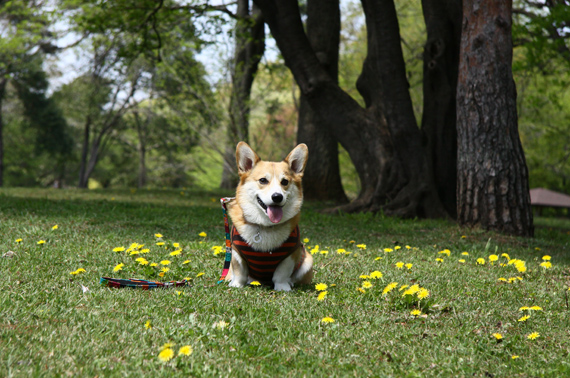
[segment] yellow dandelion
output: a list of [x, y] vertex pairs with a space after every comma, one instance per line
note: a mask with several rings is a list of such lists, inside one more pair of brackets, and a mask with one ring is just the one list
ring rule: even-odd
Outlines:
[[510, 256], [506, 253], [502, 253], [501, 256], [502, 257], [507, 258], [505, 259], [510, 260]]
[[518, 318], [518, 322], [524, 322], [530, 318], [530, 316], [528, 315], [526, 315], [524, 316], [519, 319]]
[[412, 295], [416, 293], [420, 290], [419, 285], [416, 284], [411, 286], [407, 289], [406, 289], [402, 295], [402, 297], [406, 296], [407, 295]]
[[157, 238], [161, 238], [164, 236], [162, 234], [158, 233], [157, 232], [154, 236]]
[[448, 249], [443, 250], [438, 252], [440, 254], [444, 254], [448, 256], [449, 258], [450, 254], [450, 250]]
[[537, 332], [534, 332], [532, 333], [528, 335], [527, 334], [527, 339], [534, 340], [540, 336], [541, 335]]
[[488, 258], [490, 262], [494, 262], [498, 260], [500, 258], [497, 255], [493, 254], [488, 257]]
[[165, 348], [159, 353], [158, 357], [161, 361], [166, 362], [170, 361], [174, 356], [174, 351], [170, 348]]
[[362, 279], [368, 279], [371, 277], [368, 275], [360, 275], [359, 278]]
[[406, 284], [405, 284], [403, 285], [399, 288], [399, 291], [401, 291], [410, 286]]
[[57, 230], [58, 229], [58, 225], [57, 224], [53, 226], [52, 229], [53, 230]]
[[383, 258], [381, 257], [377, 257], [376, 256], [375, 261], [381, 260]]
[[367, 289], [373, 287], [373, 284], [369, 281], [364, 281], [362, 284], [362, 288]]
[[324, 291], [320, 292], [317, 298], [318, 301], [320, 301], [324, 300], [328, 293], [328, 291]]
[[117, 265], [113, 268], [114, 273], [115, 272], [122, 270], [122, 269], [124, 265], [125, 264], [121, 263]]
[[163, 267], [162, 269], [161, 267], [161, 271], [165, 273], [166, 273], [171, 269], [167, 267]]
[[190, 263], [190, 260], [186, 260], [183, 262], [181, 263], [184, 264], [184, 265]]
[[394, 250], [398, 250], [401, 249], [401, 246], [396, 246], [395, 245]]
[[45, 244], [47, 242], [44, 240], [40, 240], [36, 243], [39, 245]]
[[145, 323], [144, 327], [146, 328], [144, 329], [152, 329], [151, 321], [149, 320], [148, 319]]
[[21, 238], [19, 238], [14, 241], [17, 243], [21, 243], [23, 239]]
[[250, 284], [250, 285], [255, 286], [259, 286], [262, 284], [258, 281], [252, 281]]
[[464, 256], [469, 256], [469, 252], [465, 252], [467, 251], [463, 252], [460, 254]]
[[550, 261], [551, 260], [551, 256], [547, 255], [544, 255], [542, 258], [542, 260], [546, 261]]
[[181, 254], [181, 250], [179, 249], [175, 251], [174, 251], [169, 254], [171, 256], [176, 256]]
[[405, 248], [409, 250], [413, 248], [412, 247], [408, 245], [406, 245]]
[[186, 346], [181, 347], [178, 352], [178, 356], [185, 355], [183, 356], [188, 356], [192, 354], [193, 350], [191, 346], [186, 345]]
[[478, 258], [477, 260], [477, 264], [484, 265], [485, 263], [485, 259], [483, 258]]
[[149, 253], [150, 251], [150, 249], [146, 248], [148, 249], [141, 249], [140, 252], [143, 253]]
[[542, 311], [543, 309], [539, 306], [535, 306], [537, 305], [530, 307], [529, 310], [538, 311]]
[[458, 262], [460, 263], [464, 263], [467, 262], [463, 259], [459, 259]]
[[358, 287], [357, 290], [358, 291], [361, 293], [366, 293], [366, 292], [362, 287]]
[[319, 245], [317, 245], [313, 247], [310, 251], [311, 254], [315, 254], [315, 253], [319, 252]]
[[346, 250], [341, 248], [342, 249], [337, 249], [337, 254], [342, 254], [346, 253]]
[[519, 308], [519, 311], [525, 311], [530, 310], [530, 307], [526, 306], [523, 306]]
[[159, 265], [156, 263], [152, 263], [151, 262], [150, 267], [155, 267]]
[[131, 255], [136, 255], [140, 254], [140, 251], [132, 251], [128, 254]]
[[366, 250], [366, 244], [357, 244], [356, 247], [363, 250]]
[[404, 265], [406, 266], [405, 267], [409, 270], [412, 268], [413, 264], [412, 263], [408, 263]]
[[402, 269], [404, 265], [404, 262], [400, 262], [402, 261], [398, 262], [395, 265], [397, 269]]
[[378, 279], [383, 277], [383, 274], [379, 271], [374, 271], [370, 273], [370, 278], [373, 279]]
[[511, 357], [514, 361], [514, 359], [518, 359], [520, 357], [517, 355], [512, 355]]
[[167, 260], [163, 260], [159, 263], [162, 265], [167, 265], [171, 264], [171, 261]]
[[417, 309], [412, 310], [410, 313], [412, 316], [420, 316], [422, 314], [421, 310]]
[[441, 258], [436, 258], [435, 260], [438, 262], [442, 262], [445, 261]]
[[497, 340], [502, 340], [503, 338], [502, 334], [498, 333], [493, 333], [492, 336]]
[[461, 239], [466, 239], [466, 235], [461, 235]]
[[393, 252], [393, 249], [389, 248], [384, 248], [383, 251], [387, 253], [392, 252]]
[[327, 250], [322, 250], [321, 249], [320, 254], [327, 255], [329, 251]]
[[505, 282], [507, 282], [507, 279], [506, 279], [502, 277], [498, 278], [498, 281]]
[[304, 244], [309, 243], [310, 239], [308, 238], [304, 238], [303, 241], [303, 243], [306, 243]]
[[165, 245], [165, 242], [157, 242], [156, 244], [157, 246], [161, 246]]
[[197, 235], [204, 238], [208, 235], [204, 232], [201, 232]]
[[197, 278], [202, 276], [206, 273], [203, 272], [201, 272], [197, 274], [196, 277]]
[[354, 240], [350, 240], [349, 243], [353, 244], [356, 243]]
[[328, 285], [324, 283], [319, 283], [315, 285], [315, 289], [318, 291], [325, 291], [328, 287]]
[[430, 294], [428, 290], [424, 288], [419, 288], [421, 289], [417, 292], [417, 296], [419, 300], [429, 297]]
[[321, 319], [321, 322], [324, 323], [333, 323], [336, 321], [331, 317], [325, 317]]
[[391, 291], [396, 287], [398, 286], [398, 284], [397, 282], [393, 282], [389, 284], [384, 288], [382, 295], [385, 295]]
[[550, 261], [545, 261], [543, 262], [539, 265], [545, 269], [549, 269], [553, 266], [552, 265]]
[[165, 276], [165, 272], [159, 272], [158, 275], [160, 277], [164, 277]]

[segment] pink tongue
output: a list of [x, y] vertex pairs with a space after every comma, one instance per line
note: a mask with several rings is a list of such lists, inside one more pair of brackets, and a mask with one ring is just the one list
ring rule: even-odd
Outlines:
[[277, 223], [281, 221], [283, 214], [283, 212], [282, 207], [278, 206], [268, 206], [267, 211], [268, 216], [271, 222], [273, 223]]

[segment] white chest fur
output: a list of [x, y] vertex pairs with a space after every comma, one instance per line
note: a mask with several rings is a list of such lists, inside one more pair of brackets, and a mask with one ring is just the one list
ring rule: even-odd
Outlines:
[[287, 239], [291, 232], [289, 222], [271, 227], [266, 227], [249, 224], [242, 225], [238, 230], [238, 231], [241, 236], [254, 250], [261, 251], [269, 251], [277, 248]]

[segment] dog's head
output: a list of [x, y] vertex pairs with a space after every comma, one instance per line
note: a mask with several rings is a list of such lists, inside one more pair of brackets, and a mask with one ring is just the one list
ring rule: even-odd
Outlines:
[[300, 212], [303, 200], [302, 187], [301, 183], [308, 156], [308, 147], [304, 144], [300, 144], [293, 149], [282, 162], [270, 162], [262, 161], [249, 145], [241, 141], [236, 147], [236, 158], [240, 182], [237, 189], [236, 198], [244, 213], [244, 217], [248, 222], [265, 226], [270, 226], [288, 221]]

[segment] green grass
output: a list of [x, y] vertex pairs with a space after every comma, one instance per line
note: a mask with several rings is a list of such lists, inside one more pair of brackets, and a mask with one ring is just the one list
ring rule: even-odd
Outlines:
[[[314, 285], [297, 288], [289, 293], [277, 293], [262, 287], [231, 289], [225, 284], [216, 285], [223, 262], [223, 254], [215, 256], [210, 248], [223, 244], [223, 221], [218, 198], [225, 193], [178, 191], [105, 191], [1, 189], [0, 200], [0, 255], [13, 250], [14, 256], [0, 258], [0, 376], [146, 376], [153, 377], [188, 376], [254, 376], [258, 377], [343, 376], [469, 376], [484, 377], [543, 376], [558, 377], [570, 375], [570, 313], [568, 302], [570, 281], [569, 222], [539, 219], [535, 239], [514, 238], [477, 230], [463, 230], [445, 221], [401, 220], [369, 215], [348, 215], [331, 217], [318, 213], [319, 205], [305, 204], [301, 227], [302, 235], [329, 254], [315, 254], [315, 283], [327, 283], [328, 296], [319, 302]], [[149, 291], [104, 288], [98, 282], [101, 276], [152, 278], [155, 270], [138, 265], [132, 256], [111, 249], [142, 242], [151, 252], [142, 256], [153, 262], [172, 260], [164, 279], [193, 278], [191, 287]], [[403, 302], [397, 289], [382, 297], [382, 289], [392, 281], [404, 284], [416, 283], [430, 291], [430, 297], [419, 304], [428, 317], [413, 318], [409, 312], [417, 306]], [[487, 257], [495, 252], [526, 261], [528, 271], [522, 275], [512, 266], [491, 265]], [[179, 356], [164, 364], [157, 356], [166, 342], [174, 343], [174, 352], [186, 344], [194, 348], [191, 356]], [[363, 280], [359, 276], [377, 270], [384, 274], [364, 293], [357, 291]], [[519, 322], [521, 306], [542, 306], [525, 322]], [[552, 256], [552, 270], [539, 267], [543, 254]], [[169, 256], [174, 241], [180, 243], [183, 250], [180, 256]], [[156, 245], [155, 233], [162, 233], [169, 249]], [[412, 269], [396, 269], [395, 262], [413, 263]], [[512, 284], [498, 282], [498, 278], [523, 277]], [[500, 344], [490, 334], [497, 332], [504, 336]], [[327, 325], [320, 320], [328, 315], [336, 321]], [[529, 341], [526, 336], [537, 331], [541, 337]], [[118, 263], [126, 264], [121, 272], [112, 272]], [[397, 246], [403, 248], [386, 254], [383, 249]], [[69, 274], [80, 267], [87, 271], [81, 275]], [[486, 259], [485, 266], [474, 263], [480, 256]], [[346, 255], [335, 252], [339, 247], [353, 253]], [[228, 324], [223, 330], [215, 327], [222, 320]], [[449, 248], [450, 257], [437, 253]], [[145, 323], [150, 320], [153, 329], [145, 329]], [[363, 251], [355, 244], [367, 244]], [[82, 285], [90, 289], [83, 294]]]

